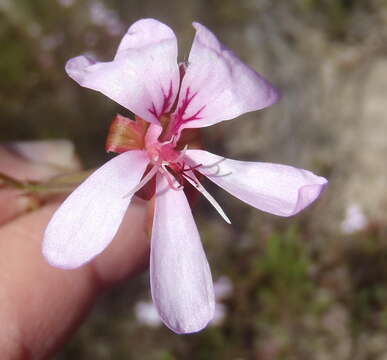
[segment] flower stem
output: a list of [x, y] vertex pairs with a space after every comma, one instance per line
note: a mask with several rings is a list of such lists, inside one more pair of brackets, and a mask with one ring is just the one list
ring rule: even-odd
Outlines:
[[22, 181], [0, 172], [0, 188], [5, 187], [17, 189], [29, 193], [35, 193], [44, 195], [49, 194], [58, 194], [71, 192], [76, 187], [88, 177], [93, 170], [84, 171], [59, 175], [49, 179], [40, 182], [36, 181]]

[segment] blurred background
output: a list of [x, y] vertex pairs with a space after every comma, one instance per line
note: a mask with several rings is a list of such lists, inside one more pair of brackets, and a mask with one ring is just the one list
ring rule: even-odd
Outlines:
[[56, 359], [140, 359], [145, 360], [204, 359], [284, 359], [387, 360], [387, 166], [385, 158], [387, 151], [387, 2], [383, 0], [141, 0], [0, 0], [0, 141], [65, 138], [72, 140], [86, 167], [98, 166], [107, 160], [104, 143], [109, 126], [116, 113], [127, 113], [124, 109], [99, 93], [79, 87], [63, 72], [66, 59], [87, 52], [106, 60], [111, 60], [120, 39], [130, 24], [140, 18], [153, 17], [170, 25], [178, 35], [181, 61], [187, 58], [194, 33], [190, 23], [195, 20], [207, 25], [226, 44], [280, 89], [284, 95], [276, 106], [204, 129], [204, 140], [208, 149], [230, 158], [276, 162], [309, 169], [331, 180], [328, 189], [315, 205], [294, 218], [286, 219], [264, 214], [231, 197], [211, 184], [206, 186], [223, 206], [233, 222], [232, 227], [225, 224], [215, 211], [202, 200], [194, 212], [215, 280], [218, 303], [216, 320], [200, 334], [177, 336], [161, 325], [151, 305], [147, 273], [115, 289], [100, 299], [90, 317]]

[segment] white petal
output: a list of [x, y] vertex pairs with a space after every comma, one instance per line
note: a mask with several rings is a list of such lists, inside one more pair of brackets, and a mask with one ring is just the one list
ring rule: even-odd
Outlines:
[[76, 189], [65, 201], [54, 214], [46, 230], [43, 245], [43, 253], [50, 264], [62, 268], [69, 269], [81, 266], [103, 251], [113, 238], [119, 227], [132, 197], [124, 196], [139, 183], [149, 161], [146, 152], [134, 150], [122, 154], [112, 159], [97, 170]]
[[326, 186], [327, 182], [325, 178], [316, 175], [309, 171], [289, 166], [269, 163], [255, 162], [247, 162], [227, 159], [205, 151], [199, 150], [187, 150], [186, 154], [186, 158], [193, 160], [193, 165], [202, 164], [197, 170], [209, 178], [209, 179], [241, 200], [263, 211], [280, 216], [292, 216], [299, 212], [316, 200]]
[[177, 94], [180, 78], [177, 62], [177, 44], [175, 35], [169, 27], [155, 20], [149, 19], [144, 19], [138, 21], [131, 26], [121, 42], [114, 61], [108, 62], [98, 62], [90, 57], [79, 56], [69, 60], [66, 65], [67, 74], [84, 87], [99, 91], [136, 114], [148, 122], [158, 123], [158, 119], [163, 113], [168, 112], [173, 104]]
[[176, 333], [190, 333], [199, 331], [206, 326], [213, 316], [215, 303], [211, 273], [189, 205], [183, 191], [177, 191], [170, 188], [164, 176], [158, 174], [157, 185], [157, 193], [152, 233], [150, 270], [152, 297], [162, 319], [167, 326]]

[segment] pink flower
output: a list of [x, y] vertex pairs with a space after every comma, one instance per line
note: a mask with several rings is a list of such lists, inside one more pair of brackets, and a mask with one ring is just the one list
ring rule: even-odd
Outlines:
[[[123, 38], [113, 61], [104, 63], [82, 56], [71, 59], [66, 66], [67, 73], [82, 86], [102, 92], [137, 115], [136, 123], [120, 116], [116, 119], [121, 146], [117, 146], [114, 140], [108, 141], [108, 149], [121, 153], [97, 170], [71, 194], [54, 215], [47, 228], [42, 251], [52, 265], [66, 269], [76, 268], [88, 262], [105, 249], [116, 234], [133, 195], [151, 179], [156, 179], [156, 196], [151, 243], [150, 274], [152, 297], [162, 320], [169, 328], [178, 333], [196, 332], [206, 326], [213, 316], [215, 303], [211, 273], [183, 187], [188, 182], [205, 195], [227, 222], [229, 220], [215, 200], [203, 188], [196, 175], [200, 173], [236, 197], [261, 210], [280, 216], [292, 216], [313, 202], [320, 194], [328, 181], [308, 171], [282, 165], [232, 160], [201, 150], [188, 148], [184, 142], [184, 129], [204, 127], [235, 118], [244, 113], [267, 107], [278, 100], [278, 94], [270, 84], [217, 40], [214, 34], [202, 25], [194, 23], [196, 34], [187, 64], [179, 66], [177, 62], [177, 43], [173, 31], [167, 26], [153, 19], [142, 19], [133, 24]], [[134, 132], [138, 137], [134, 144], [123, 142], [125, 131]]]

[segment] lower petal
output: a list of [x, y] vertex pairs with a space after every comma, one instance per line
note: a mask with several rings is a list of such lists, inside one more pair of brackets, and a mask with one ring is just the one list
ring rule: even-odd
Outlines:
[[211, 273], [189, 205], [183, 191], [171, 189], [164, 177], [159, 175], [157, 182], [157, 193], [152, 233], [150, 272], [152, 296], [161, 318], [170, 329], [177, 333], [189, 333], [196, 332], [204, 328], [212, 318], [214, 313], [214, 294]]
[[55, 213], [47, 227], [44, 238], [43, 247], [43, 253], [49, 263], [58, 267], [68, 269], [79, 267], [103, 251], [113, 238], [117, 231], [124, 215], [131, 200], [131, 196], [125, 196], [131, 189], [137, 185], [141, 178], [149, 161], [145, 151], [134, 150], [122, 154], [114, 158], [98, 169], [70, 195]]
[[326, 186], [327, 182], [325, 178], [316, 175], [309, 171], [292, 167], [290, 166], [259, 162], [247, 162], [227, 159], [205, 151], [199, 150], [187, 150], [186, 157], [192, 160], [194, 165], [203, 164], [198, 170], [212, 181], [239, 199], [263, 211], [280, 216], [291, 216], [296, 214], [316, 200]]

